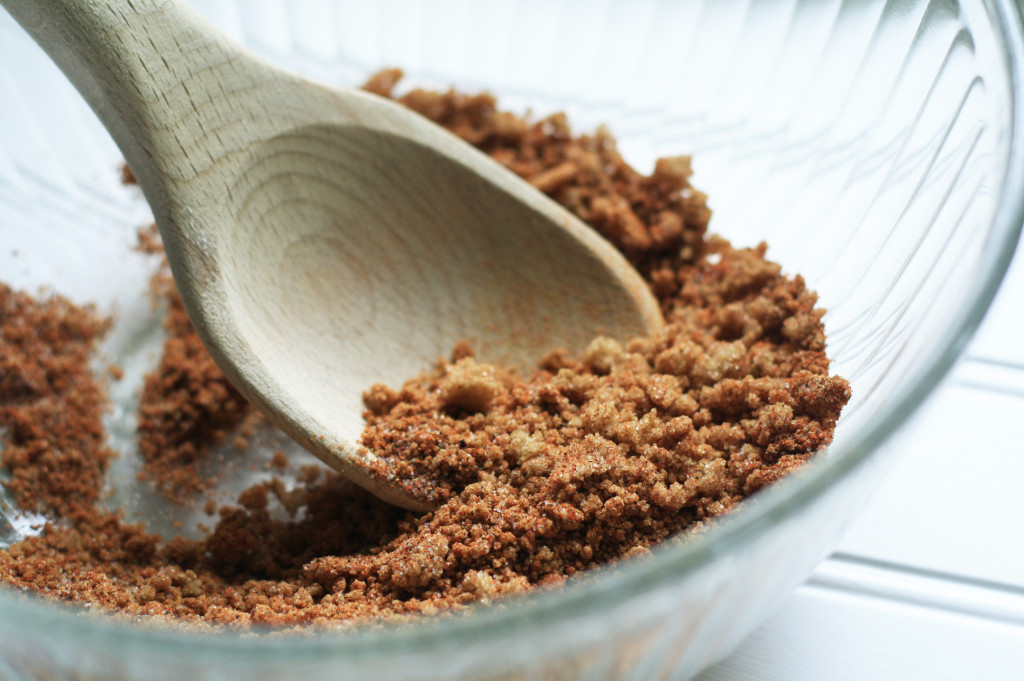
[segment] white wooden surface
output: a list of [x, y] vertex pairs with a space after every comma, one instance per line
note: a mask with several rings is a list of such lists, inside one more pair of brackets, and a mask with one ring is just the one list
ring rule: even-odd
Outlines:
[[1018, 252], [996, 301], [959, 364], [908, 425], [887, 444], [887, 454], [898, 457], [891, 471], [848, 531], [835, 554], [824, 562], [773, 618], [752, 635], [731, 657], [699, 676], [700, 681], [874, 681], [977, 681], [1024, 679], [1024, 435], [1024, 257]]

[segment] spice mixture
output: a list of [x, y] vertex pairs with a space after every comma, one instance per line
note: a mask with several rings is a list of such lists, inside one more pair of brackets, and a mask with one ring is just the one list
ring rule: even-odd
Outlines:
[[[497, 110], [493, 96], [413, 90], [398, 100], [457, 133], [569, 208], [618, 247], [647, 279], [661, 303], [668, 326], [655, 336], [622, 343], [598, 337], [579, 358], [554, 350], [528, 379], [476, 360], [469, 346], [457, 347], [451, 359], [400, 387], [374, 386], [367, 390], [365, 442], [437, 507], [422, 516], [388, 506], [316, 465], [301, 469], [293, 486], [277, 479], [248, 489], [235, 506], [219, 508], [217, 526], [202, 539], [162, 539], [98, 505], [110, 452], [102, 425], [104, 390], [89, 370], [90, 352], [110, 323], [57, 297], [39, 300], [0, 287], [0, 431], [8, 491], [25, 510], [45, 511], [52, 520], [41, 533], [0, 552], [0, 581], [54, 598], [132, 615], [235, 625], [343, 625], [405, 615], [443, 612], [543, 585], [555, 585], [581, 570], [644, 552], [668, 536], [690, 532], [791, 470], [828, 443], [850, 389], [843, 379], [829, 376], [820, 308], [800, 277], [787, 277], [765, 257], [765, 246], [740, 250], [706, 233], [709, 215], [704, 196], [690, 187], [688, 158], [662, 159], [648, 177], [624, 163], [607, 131], [575, 137], [561, 114], [534, 121]], [[139, 445], [148, 478], [170, 499], [196, 501], [210, 485], [195, 472], [212, 445], [240, 429], [253, 413], [207, 356], [166, 277], [168, 339], [159, 366], [144, 382], [140, 411]], [[391, 97], [401, 72], [384, 71], [371, 78], [366, 89]]]
[[[202, 478], [196, 465], [209, 455], [210, 446], [224, 440], [229, 432], [245, 420], [252, 420], [259, 415], [228, 381], [206, 350], [191, 324], [165, 261], [153, 280], [154, 293], [167, 299], [168, 314], [164, 324], [167, 333], [158, 367], [146, 377], [140, 399], [138, 433], [138, 446], [144, 462], [143, 472], [168, 499], [183, 504], [196, 493], [210, 488], [215, 481]], [[159, 235], [154, 226], [139, 232], [139, 247], [143, 252], [160, 253]]]

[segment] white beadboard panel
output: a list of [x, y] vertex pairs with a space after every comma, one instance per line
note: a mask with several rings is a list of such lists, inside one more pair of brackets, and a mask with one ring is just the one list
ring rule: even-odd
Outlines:
[[1019, 245], [1013, 263], [983, 325], [967, 350], [967, 356], [997, 363], [1024, 366], [1024, 259]]
[[1019, 678], [1024, 665], [1024, 591], [962, 580], [953, 575], [926, 574], [840, 559], [825, 562], [777, 615], [746, 640], [734, 654], [698, 677], [698, 681], [951, 681], [999, 681]]
[[1024, 587], [1024, 499], [1018, 482], [1024, 478], [1024, 443], [1013, 429], [1024, 420], [1024, 283], [1024, 259], [1018, 254], [994, 303], [961, 362], [919, 412], [886, 446], [896, 461], [869, 504], [848, 531], [839, 548], [842, 553]]
[[888, 449], [897, 459], [868, 506], [849, 529], [839, 548], [845, 553], [1024, 587], [1024, 495], [1020, 494], [1020, 480], [1024, 479], [1024, 442], [1013, 432], [1024, 418], [1024, 369], [1003, 368], [991, 375], [1005, 378], [1001, 383], [987, 385], [968, 380], [985, 374], [971, 369], [969, 363], [957, 369], [945, 387], [928, 402], [914, 420], [889, 443]]

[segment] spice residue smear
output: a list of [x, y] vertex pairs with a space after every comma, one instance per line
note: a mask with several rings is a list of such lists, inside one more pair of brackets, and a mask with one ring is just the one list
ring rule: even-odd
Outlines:
[[[800, 276], [789, 277], [765, 257], [765, 244], [743, 250], [709, 234], [705, 196], [691, 187], [688, 158], [662, 159], [648, 177], [624, 163], [609, 132], [574, 136], [562, 114], [534, 121], [498, 110], [493, 96], [414, 90], [396, 99], [477, 146], [570, 209], [618, 247], [647, 280], [661, 303], [668, 326], [657, 335], [621, 343], [598, 337], [579, 358], [554, 350], [531, 377], [522, 378], [474, 358], [472, 348], [463, 344], [431, 371], [400, 386], [376, 385], [367, 390], [365, 442], [437, 508], [420, 516], [388, 506], [315, 465], [302, 469], [293, 487], [278, 479], [248, 489], [234, 506], [220, 508], [217, 526], [202, 539], [161, 539], [98, 505], [110, 452], [102, 426], [103, 388], [89, 370], [90, 352], [110, 323], [58, 297], [38, 299], [0, 287], [0, 423], [8, 491], [25, 511], [44, 511], [52, 520], [41, 533], [0, 552], [0, 583], [132, 616], [150, 615], [191, 623], [343, 626], [415, 614], [441, 613], [560, 582], [585, 569], [645, 552], [664, 539], [700, 530], [705, 523], [800, 465], [831, 440], [838, 414], [851, 395], [846, 381], [829, 375], [821, 311]], [[141, 400], [140, 447], [148, 477], [171, 499], [196, 501], [211, 485], [197, 471], [210, 447], [256, 416], [206, 355], [165, 276], [169, 335], [159, 367], [145, 381]], [[390, 97], [402, 74], [394, 69], [375, 75], [365, 88]]]

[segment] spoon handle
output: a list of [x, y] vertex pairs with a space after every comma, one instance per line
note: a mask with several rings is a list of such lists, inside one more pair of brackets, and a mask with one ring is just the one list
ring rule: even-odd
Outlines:
[[[190, 160], [203, 157], [183, 148], [180, 154], [168, 154], [168, 135], [174, 135], [178, 147], [199, 142], [204, 135], [188, 127], [208, 123], [210, 117], [198, 111], [211, 99], [210, 84], [217, 82], [216, 72], [231, 69], [242, 49], [208, 26], [207, 21], [188, 5], [170, 0], [0, 0], [1, 4], [51, 57], [85, 98], [107, 128], [137, 175], [148, 173], [152, 164], [183, 179], [197, 173]], [[157, 183], [143, 183], [144, 188]]]

